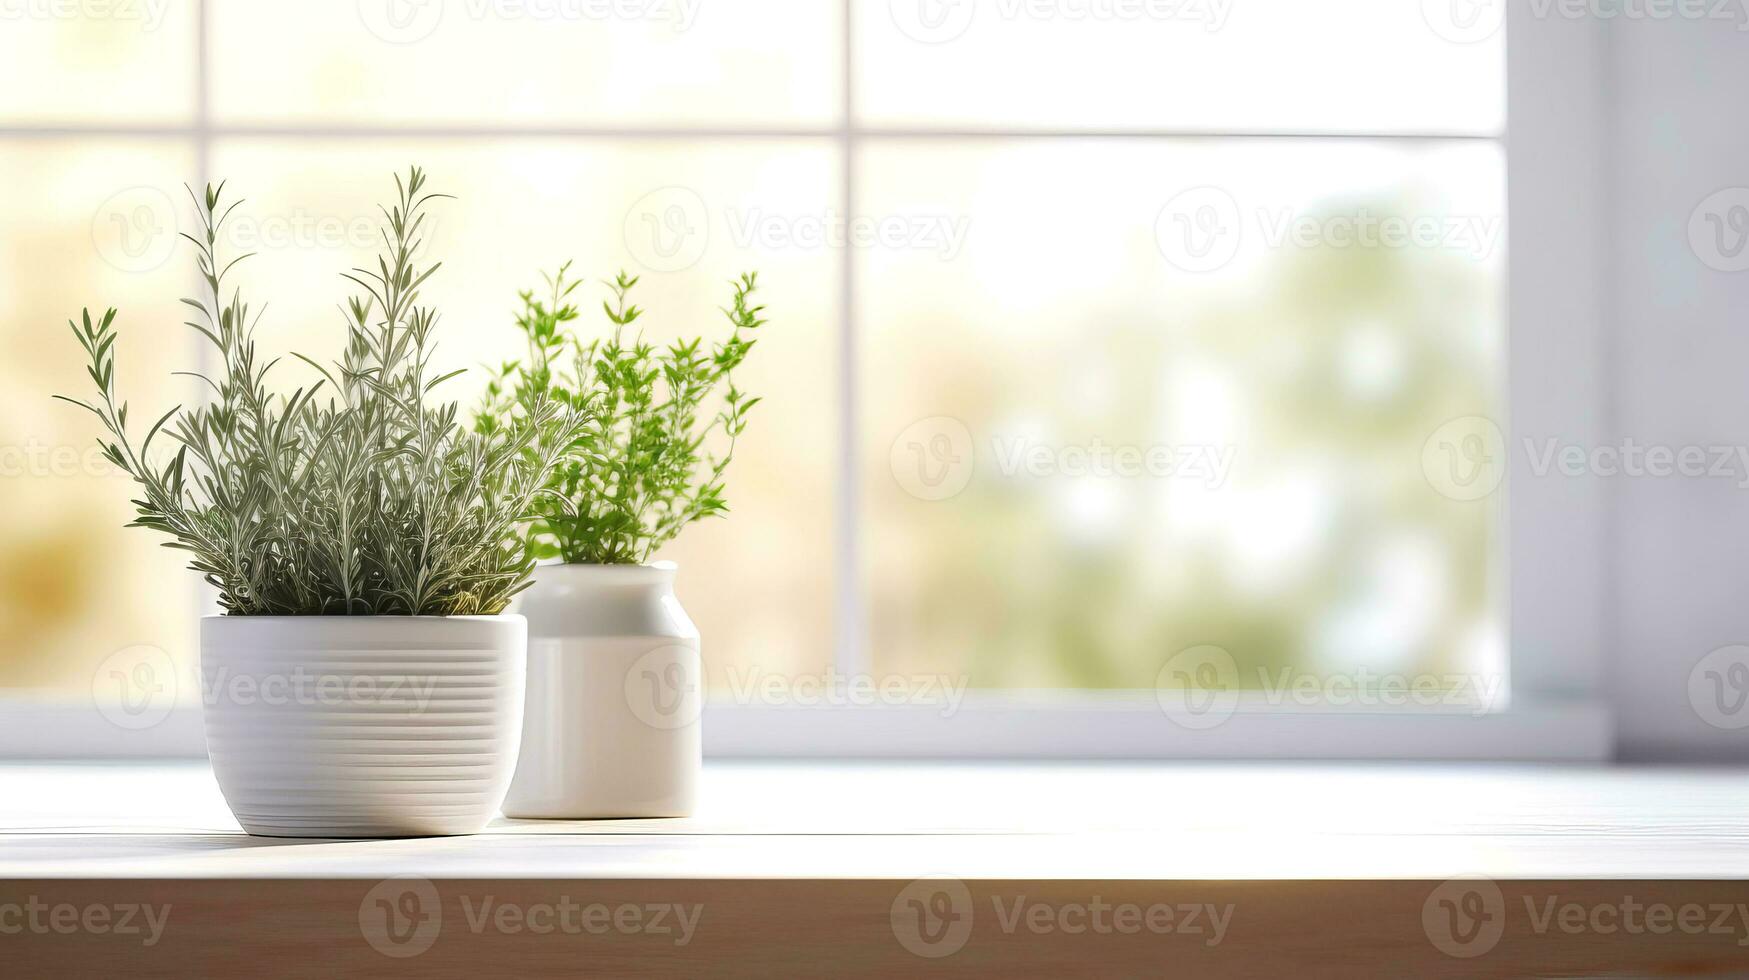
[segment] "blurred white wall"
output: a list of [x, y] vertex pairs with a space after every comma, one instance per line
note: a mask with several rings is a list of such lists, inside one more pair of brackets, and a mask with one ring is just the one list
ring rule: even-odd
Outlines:
[[[1608, 25], [1602, 85], [1609, 112], [1602, 146], [1610, 243], [1605, 255], [1607, 289], [1604, 324], [1607, 413], [1617, 439], [1674, 446], [1749, 445], [1749, 271], [1720, 271], [1697, 259], [1689, 225], [1698, 205], [1723, 189], [1749, 187], [1749, 9], [1732, 19], [1617, 20]], [[1732, 731], [1709, 725], [1690, 704], [1689, 677], [1697, 662], [1716, 647], [1749, 643], [1749, 492], [1740, 479], [1618, 478], [1607, 480], [1610, 574], [1604, 603], [1620, 752], [1624, 759], [1749, 759], [1749, 729]]]

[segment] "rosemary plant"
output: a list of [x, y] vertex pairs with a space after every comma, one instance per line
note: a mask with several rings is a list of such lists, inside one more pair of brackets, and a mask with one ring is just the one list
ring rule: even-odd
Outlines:
[[[404, 180], [396, 176], [397, 203], [385, 208], [384, 248], [374, 269], [355, 269], [345, 277], [363, 289], [344, 306], [347, 340], [343, 356], [328, 368], [299, 354], [321, 377], [287, 395], [270, 395], [266, 378], [277, 362], [259, 355], [251, 311], [235, 288], [225, 302], [226, 276], [246, 255], [221, 262], [221, 229], [236, 204], [224, 204], [223, 183], [193, 197], [200, 221], [199, 236], [183, 235], [194, 245], [206, 295], [182, 301], [196, 312], [188, 324], [217, 350], [217, 376], [194, 374], [211, 388], [210, 405], [166, 411], [136, 445], [129, 433], [128, 405], [116, 396], [115, 309], [70, 325], [87, 356], [96, 399], [65, 399], [95, 414], [109, 434], [98, 441], [106, 456], [139, 485], [134, 526], [160, 531], [218, 591], [221, 606], [232, 615], [496, 615], [528, 583], [534, 561], [519, 536], [587, 418], [535, 393], [517, 418], [492, 431], [471, 431], [458, 421], [457, 403], [430, 403], [434, 389], [461, 371], [433, 377], [430, 366], [437, 311], [418, 302], [420, 289], [440, 267], [416, 260], [432, 195], [422, 171], [414, 167]], [[173, 441], [174, 453], [152, 454], [160, 436]]]
[[[731, 376], [757, 342], [748, 335], [763, 325], [763, 306], [751, 305], [758, 277], [747, 273], [734, 282], [732, 304], [724, 310], [730, 325], [729, 336], [706, 351], [702, 337], [678, 341], [662, 350], [627, 332], [644, 312], [628, 300], [639, 279], [620, 273], [611, 285], [612, 299], [602, 304], [612, 332], [583, 344], [566, 327], [580, 317], [572, 298], [581, 281], [568, 279], [569, 263], [547, 278], [547, 296], [520, 293], [522, 309], [515, 321], [527, 340], [527, 361], [505, 363], [491, 384], [476, 420], [476, 431], [490, 438], [523, 425], [549, 401], [560, 401], [584, 425], [574, 453], [555, 470], [529, 529], [530, 548], [538, 558], [561, 558], [565, 563], [641, 564], [693, 522], [725, 513], [724, 476], [750, 409], [761, 399], [745, 397]], [[721, 409], [708, 416], [703, 405], [722, 387]], [[712, 439], [722, 442], [720, 455], [705, 449]]]

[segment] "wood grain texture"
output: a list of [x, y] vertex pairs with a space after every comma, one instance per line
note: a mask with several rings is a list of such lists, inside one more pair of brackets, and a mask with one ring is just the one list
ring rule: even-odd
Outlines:
[[[1637, 881], [1632, 883], [1524, 881], [1500, 883], [1505, 911], [1502, 934], [1477, 955], [1461, 959], [1441, 951], [1430, 938], [1424, 912], [1440, 881], [1190, 882], [1033, 881], [967, 882], [973, 924], [961, 947], [936, 959], [909, 950], [894, 925], [894, 905], [906, 883], [889, 881], [512, 881], [475, 879], [430, 882], [442, 907], [438, 931], [428, 947], [410, 957], [390, 957], [371, 945], [360, 926], [360, 910], [378, 883], [366, 881], [0, 881], [0, 902], [114, 906], [135, 901], [170, 906], [159, 943], [144, 949], [138, 937], [27, 932], [0, 936], [7, 976], [113, 976], [152, 977], [294, 975], [346, 978], [387, 975], [568, 977], [971, 976], [1037, 977], [1090, 976], [1298, 977], [1749, 976], [1742, 909], [1749, 906], [1749, 885], [1721, 882]], [[700, 908], [696, 931], [682, 944], [676, 935], [614, 930], [539, 933], [472, 919], [489, 896], [494, 909], [601, 903], [609, 908], [682, 904]], [[1192, 922], [1199, 932], [1073, 933], [1009, 926], [995, 906], [1063, 910], [1096, 900], [1111, 906], [1221, 907], [1229, 911], [1224, 933], [1216, 939], [1203, 916]], [[1709, 912], [1698, 931], [1564, 930], [1554, 918], [1542, 931], [1526, 907], [1618, 908], [1629, 895], [1640, 906], [1730, 908], [1732, 918], [1719, 930]]]
[[[378, 841], [276, 840], [242, 835], [199, 765], [0, 765], [0, 976], [414, 975], [419, 976], [884, 976], [1511, 977], [1749, 977], [1749, 774], [1739, 770], [1656, 770], [1494, 766], [710, 764], [700, 815], [683, 821], [497, 822], [482, 836]], [[159, 942], [85, 925], [138, 903], [168, 908]], [[675, 925], [690, 911], [698, 916], [683, 937]], [[49, 925], [31, 928], [31, 908]]]

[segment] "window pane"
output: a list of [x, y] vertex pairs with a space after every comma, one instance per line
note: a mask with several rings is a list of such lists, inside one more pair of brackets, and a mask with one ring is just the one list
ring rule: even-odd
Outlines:
[[[600, 328], [604, 281], [622, 267], [643, 277], [637, 292], [647, 338], [659, 344], [684, 333], [722, 338], [730, 278], [757, 269], [772, 322], [736, 382], [765, 401], [756, 408], [727, 480], [731, 519], [695, 525], [663, 556], [680, 562], [679, 595], [703, 633], [706, 660], [719, 687], [729, 666], [778, 672], [819, 671], [831, 658], [835, 417], [837, 260], [823, 247], [793, 247], [781, 236], [753, 231], [771, 220], [799, 222], [837, 200], [837, 155], [830, 142], [599, 143], [516, 140], [481, 144], [227, 140], [215, 149], [215, 168], [243, 198], [231, 240], [263, 253], [238, 267], [245, 290], [270, 303], [262, 334], [267, 349], [333, 356], [343, 331], [336, 305], [349, 293], [340, 273], [366, 259], [375, 247], [375, 205], [393, 192], [391, 174], [416, 159], [430, 171], [432, 190], [458, 195], [435, 206], [429, 248], [445, 264], [423, 294], [442, 311], [438, 363], [457, 368], [500, 362], [523, 352], [511, 316], [518, 290], [540, 286], [539, 274], [569, 259], [584, 278], [581, 330]], [[471, 408], [483, 382], [478, 372], [449, 386]]]
[[[1220, 130], [1500, 132], [1504, 121], [1504, 43], [1498, 20], [1504, 4], [1477, 4], [1477, 22], [1462, 14], [1465, 4], [1418, 3], [1413, 0], [1346, 0], [1342, 3], [1264, 0], [856, 0], [858, 113], [862, 122], [895, 125], [1191, 128]], [[1449, 6], [1461, 23], [1440, 20]]]
[[177, 402], [196, 396], [191, 384], [168, 373], [189, 367], [191, 350], [178, 298], [187, 294], [194, 279], [171, 257], [177, 202], [186, 200], [180, 181], [193, 167], [192, 153], [173, 143], [28, 140], [0, 144], [0, 181], [9, 191], [0, 201], [0, 291], [10, 308], [0, 338], [0, 507], [9, 518], [0, 525], [0, 688], [53, 688], [60, 697], [90, 698], [99, 665], [113, 653], [140, 646], [158, 648], [183, 669], [192, 666], [198, 578], [150, 534], [122, 528], [132, 517], [130, 483], [92, 450], [99, 430], [95, 417], [50, 398], [54, 393], [90, 398], [85, 356], [65, 325], [85, 307], [118, 307], [118, 386], [132, 404], [132, 422], [150, 421]]
[[263, 121], [507, 124], [621, 123], [643, 125], [791, 124], [831, 120], [839, 106], [839, 5], [757, 0], [724, 5], [697, 0], [466, 0], [448, 3], [404, 0], [328, 0], [316, 3], [260, 3], [253, 0], [212, 0], [213, 109], [221, 121]]
[[39, 122], [106, 122], [129, 125], [191, 121], [196, 98], [194, 4], [165, 0], [105, 3], [21, 2], [0, 5], [0, 120]]
[[1498, 497], [1462, 501], [1436, 491], [1422, 451], [1444, 422], [1466, 416], [1498, 417], [1504, 182], [1502, 154], [1494, 144], [1371, 144], [1352, 141], [1024, 141], [945, 146], [938, 141], [884, 143], [865, 152], [862, 213], [967, 228], [964, 247], [871, 249], [859, 280], [867, 567], [873, 654], [883, 673], [947, 672], [989, 687], [1151, 687], [1169, 656], [1206, 643], [1228, 650], [1253, 688], [1267, 670], [1471, 671], [1489, 663], [1498, 621], [1491, 564]]

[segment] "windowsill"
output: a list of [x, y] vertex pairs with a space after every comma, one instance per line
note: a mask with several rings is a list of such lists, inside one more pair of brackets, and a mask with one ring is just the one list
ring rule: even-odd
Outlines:
[[[1242, 704], [1228, 717], [1175, 716], [1162, 709], [1153, 692], [973, 692], [952, 708], [929, 704], [851, 705], [756, 705], [711, 701], [702, 717], [706, 756], [719, 760], [809, 757], [819, 759], [1014, 759], [1245, 760], [1254, 759], [1545, 762], [1602, 762], [1611, 757], [1613, 733], [1608, 706], [1597, 700], [1515, 697], [1504, 711], [1481, 711], [1473, 707], [1307, 706]], [[179, 707], [150, 727], [123, 730], [88, 703], [41, 703], [6, 699], [0, 691], [0, 742], [13, 759], [135, 758], [205, 758], [206, 746], [199, 707]]]

